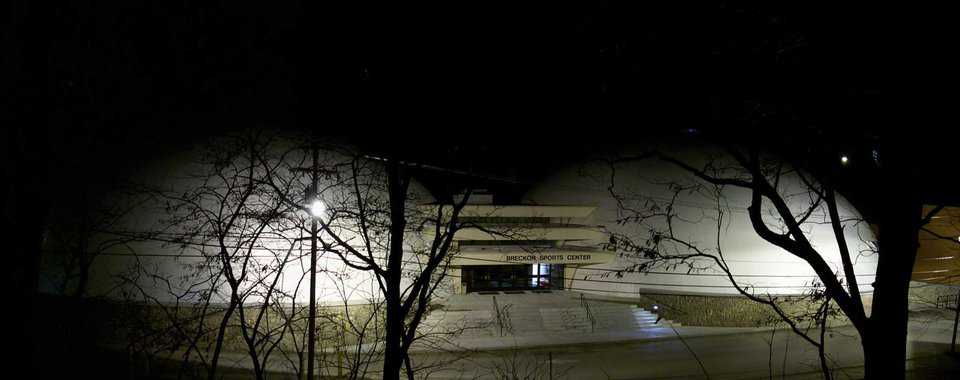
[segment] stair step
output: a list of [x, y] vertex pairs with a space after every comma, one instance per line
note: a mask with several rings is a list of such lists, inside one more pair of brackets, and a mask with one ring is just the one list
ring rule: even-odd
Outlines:
[[505, 319], [503, 326], [499, 325], [497, 320], [498, 316], [493, 304], [492, 296], [471, 294], [463, 296], [455, 296], [455, 302], [444, 309], [436, 310], [425, 317], [423, 323], [425, 331], [448, 331], [457, 332], [466, 337], [543, 334], [576, 334], [621, 331], [635, 331], [639, 329], [680, 325], [668, 320], [657, 321], [657, 315], [635, 305], [606, 303], [601, 301], [588, 301], [584, 303], [580, 298], [567, 293], [560, 292], [539, 294], [497, 294], [498, 307], [501, 311], [500, 317]]

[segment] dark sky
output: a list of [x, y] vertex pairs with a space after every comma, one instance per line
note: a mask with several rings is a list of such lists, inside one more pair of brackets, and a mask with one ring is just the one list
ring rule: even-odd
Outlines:
[[504, 159], [489, 161], [494, 169], [518, 161], [534, 168], [556, 161], [552, 151], [590, 152], [692, 128], [716, 134], [746, 129], [814, 144], [871, 145], [884, 129], [901, 129], [917, 113], [906, 102], [924, 103], [930, 95], [915, 85], [940, 79], [933, 68], [950, 66], [939, 60], [945, 34], [936, 28], [938, 10], [851, 3], [838, 4], [719, 1], [690, 3], [626, 1], [443, 3], [387, 6], [356, 2], [331, 5], [280, 1], [267, 4], [119, 1], [91, 1], [52, 5], [20, 4], [23, 26], [9, 39], [23, 49], [39, 46], [38, 60], [24, 58], [20, 73], [47, 74], [36, 82], [20, 79], [20, 87], [45, 89], [53, 150], [64, 156], [131, 165], [199, 141], [205, 136], [252, 127], [309, 130], [371, 144], [375, 148], [401, 150], [419, 159], [443, 162], [450, 159], [448, 145], [459, 144], [463, 152], [482, 151]]
[[895, 79], [889, 75], [897, 44], [883, 9], [765, 6], [720, 2], [692, 5], [590, 2], [518, 6], [493, 3], [455, 6], [314, 8], [290, 2], [252, 8], [230, 2], [217, 6], [130, 2], [78, 2], [56, 9], [51, 50], [54, 86], [64, 107], [94, 117], [110, 116], [137, 121], [136, 129], [148, 129], [150, 124], [170, 123], [178, 127], [234, 128], [249, 124], [291, 124], [300, 110], [300, 122], [333, 131], [366, 122], [375, 127], [399, 129], [409, 123], [455, 129], [489, 126], [511, 129], [516, 126], [552, 128], [557, 121], [591, 121], [628, 127], [684, 127], [742, 113], [744, 101], [777, 103], [801, 117], [839, 124], [890, 90]]

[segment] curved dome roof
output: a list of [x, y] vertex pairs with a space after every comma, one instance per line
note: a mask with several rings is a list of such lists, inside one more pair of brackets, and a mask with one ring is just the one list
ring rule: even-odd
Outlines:
[[[220, 183], [233, 177], [201, 176], [193, 173], [207, 173], [197, 169], [210, 170], [208, 162], [199, 161], [205, 151], [197, 150], [174, 157], [169, 157], [141, 176], [175, 197], [167, 203], [162, 197], [141, 203], [113, 227], [136, 238], [97, 259], [91, 269], [90, 295], [114, 295], [118, 276], [136, 271], [143, 290], [159, 300], [174, 302], [170, 292], [182, 292], [196, 280], [196, 276], [202, 276], [211, 255], [216, 255], [216, 248], [205, 230], [203, 234], [193, 235], [182, 232], [179, 223], [172, 229], [166, 220], [171, 218], [169, 203], [176, 204], [179, 194], [197, 190], [199, 185], [210, 186], [209, 190], [197, 194], [198, 203], [215, 210], [222, 199], [234, 200], [237, 189]], [[251, 250], [251, 268], [276, 268], [283, 263], [278, 286], [296, 302], [307, 301], [305, 274], [309, 269], [309, 244], [293, 243], [300, 241], [300, 229], [285, 225], [266, 228]], [[378, 290], [371, 274], [350, 268], [331, 252], [318, 254], [318, 299], [324, 302], [362, 301], [374, 297]], [[364, 200], [375, 206], [383, 206], [388, 198], [383, 164], [376, 160], [361, 160], [360, 176], [363, 180], [358, 184]], [[356, 192], [352, 182], [324, 176], [320, 181], [320, 196], [329, 209], [347, 209], [356, 205]], [[416, 210], [417, 206], [435, 201], [428, 190], [412, 178], [408, 187], [408, 210]], [[322, 151], [321, 160], [327, 167], [341, 168], [343, 178], [353, 174], [343, 163], [353, 162], [354, 158], [338, 152]], [[278, 169], [274, 176], [289, 176], [287, 184], [296, 198], [310, 182], [308, 174]], [[249, 198], [250, 207], [259, 210], [267, 207], [278, 199], [269, 192], [257, 193]], [[345, 222], [332, 228], [341, 228], [345, 241], [360, 242], [348, 217]], [[172, 291], [146, 282], [149, 276], [171, 279]], [[303, 166], [310, 159], [289, 154], [290, 165]], [[307, 216], [301, 211], [295, 211], [286, 219], [293, 220]], [[224, 302], [223, 294], [230, 294], [219, 289], [217, 302]], [[228, 238], [240, 239], [251, 235], [244, 235], [228, 235]], [[277, 152], [284, 152], [289, 146], [276, 146]], [[110, 239], [115, 236], [108, 234], [96, 238]], [[274, 276], [276, 272], [268, 272], [263, 276]], [[251, 280], [251, 286], [257, 286], [257, 282]]]
[[[750, 191], [740, 188], [728, 187], [723, 190], [719, 209], [724, 211], [722, 226], [717, 223], [718, 198], [698, 191], [683, 191], [676, 194], [673, 224], [674, 235], [714, 254], [720, 249], [738, 283], [758, 293], [783, 294], [799, 294], [809, 290], [817, 278], [806, 262], [760, 238], [753, 229], [747, 211], [750, 201]], [[609, 233], [627, 236], [639, 243], [650, 238], [650, 229], [662, 229], [666, 227], [665, 217], [654, 217], [643, 222], [621, 222], [625, 215], [613, 195], [620, 195], [623, 208], [666, 207], [675, 194], [676, 185], [705, 185], [688, 172], [670, 163], [655, 158], [613, 165], [605, 162], [585, 161], [558, 171], [530, 189], [523, 198], [525, 203], [548, 205], [585, 205], [597, 207], [588, 222], [603, 226]], [[625, 273], [620, 277], [617, 272], [645, 260], [620, 253], [611, 263], [567, 269], [575, 272], [571, 289], [626, 296], [646, 291], [721, 294], [737, 294], [727, 277], [713, 265], [701, 260], [694, 271], [686, 264], [655, 266], [646, 273]], [[844, 223], [845, 237], [854, 260], [858, 283], [863, 293], [871, 293], [877, 258], [868, 252], [874, 237], [866, 223], [855, 223], [860, 214], [842, 197], [837, 202], [841, 218], [851, 221]], [[837, 273], [843, 273], [837, 244], [825, 208], [820, 206], [803, 225], [806, 236]], [[778, 188], [794, 212], [799, 215], [810, 205], [811, 199], [799, 177], [787, 175], [781, 178]], [[704, 163], [706, 154], [688, 149], [675, 150], [680, 158], [696, 165]], [[771, 210], [765, 210], [765, 223], [776, 231], [779, 226]]]

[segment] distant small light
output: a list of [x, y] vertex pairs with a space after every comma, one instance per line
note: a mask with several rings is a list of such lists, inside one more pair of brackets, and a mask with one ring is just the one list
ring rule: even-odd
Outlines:
[[325, 204], [321, 200], [317, 199], [312, 202], [310, 206], [310, 214], [314, 217], [321, 217], [325, 215], [326, 209]]
[[841, 163], [845, 165], [849, 162], [849, 158], [845, 155], [842, 155], [840, 159]]
[[652, 308], [655, 312], [656, 311], [659, 309], [659, 306], [655, 304], [655, 305], [652, 306]]

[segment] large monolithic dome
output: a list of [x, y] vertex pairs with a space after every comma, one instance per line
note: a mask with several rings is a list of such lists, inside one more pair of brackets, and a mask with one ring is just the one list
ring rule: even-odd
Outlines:
[[[624, 222], [625, 210], [662, 210], [672, 202], [674, 236], [711, 254], [721, 252], [737, 282], [754, 293], [794, 295], [814, 290], [816, 279], [810, 267], [802, 260], [758, 237], [746, 213], [750, 195], [746, 189], [726, 187], [718, 198], [711, 195], [708, 187], [687, 191], [690, 185], [703, 184], [687, 171], [663, 160], [651, 158], [611, 164], [605, 161], [581, 161], [547, 174], [531, 185], [518, 203], [493, 202], [495, 194], [475, 194], [462, 214], [464, 220], [477, 226], [459, 231], [455, 238], [455, 256], [436, 295], [514, 291], [574, 291], [603, 296], [630, 298], [645, 294], [737, 295], [731, 281], [710, 260], [661, 261], [640, 271], [633, 270], [648, 260], [609, 244], [613, 236], [641, 243], [649, 240], [651, 230], [663, 231], [666, 225], [662, 216]], [[193, 221], [172, 225], [173, 216], [186, 210], [169, 208], [172, 200], [154, 193], [104, 230], [96, 232], [91, 245], [121, 240], [98, 253], [91, 267], [87, 295], [116, 295], [121, 288], [166, 302], [198, 300], [202, 292], [193, 293], [189, 290], [209, 286], [211, 260], [216, 260], [216, 241]], [[277, 287], [293, 303], [307, 302], [308, 245], [295, 224], [304, 225], [305, 213], [291, 212], [289, 225], [271, 226], [254, 249], [250, 268], [260, 268], [249, 286], [263, 286], [280, 273]], [[203, 197], [214, 210], [217, 202], [209, 196], [222, 190], [223, 179], [202, 178], [204, 150], [185, 151], [143, 171], [136, 181], [160, 187], [175, 198]], [[320, 303], [361, 303], [380, 297], [377, 283], [370, 273], [352, 268], [330, 251], [319, 253], [317, 291]], [[874, 236], [867, 225], [857, 221], [859, 214], [844, 199], [838, 199], [846, 240], [854, 257], [858, 283], [865, 294], [871, 293], [877, 258], [869, 253]], [[837, 243], [822, 206], [813, 211], [803, 226], [806, 236], [842, 278]], [[778, 187], [795, 214], [802, 214], [811, 203], [811, 195], [797, 176], [785, 170]], [[351, 207], [354, 188], [327, 175], [320, 181], [321, 197], [330, 209]], [[381, 180], [383, 165], [375, 159], [364, 159], [364, 195], [369, 202], [383, 204], [387, 199]], [[439, 207], [431, 192], [414, 179], [410, 185], [407, 206], [410, 216]], [[51, 255], [41, 286], [49, 292], [67, 291], [55, 255]], [[421, 259], [412, 253], [432, 236], [428, 232], [407, 235], [404, 262], [413, 271]], [[676, 156], [696, 166], [704, 164], [704, 154], [674, 149]], [[307, 176], [281, 173], [295, 182], [289, 184], [300, 197]], [[322, 154], [322, 161], [344, 163], [353, 159], [336, 152]], [[776, 231], [781, 226], [770, 210], [765, 210], [765, 223]], [[191, 195], [204, 181], [218, 190]], [[296, 166], [306, 165], [308, 157], [284, 156]], [[219, 301], [227, 300], [222, 283], [212, 297]], [[256, 200], [261, 208], [276, 200], [268, 197]], [[51, 232], [48, 247], [55, 252], [56, 233]], [[722, 226], [717, 224], [717, 210], [723, 210]], [[343, 225], [346, 237], [356, 226]], [[272, 158], [285, 149], [282, 144]], [[355, 245], [360, 240], [348, 238]]]
[[[665, 229], [665, 218], [654, 217], [640, 223], [632, 221], [621, 223], [624, 208], [664, 207], [672, 202], [676, 216], [673, 220], [674, 235], [716, 255], [718, 245], [736, 281], [752, 292], [763, 294], [801, 294], [811, 290], [816, 278], [812, 270], [804, 261], [759, 237], [752, 227], [747, 211], [750, 201], [750, 190], [728, 186], [721, 192], [719, 208], [724, 211], [721, 227], [717, 222], [718, 198], [702, 192], [676, 191], [677, 186], [706, 184], [678, 166], [655, 158], [638, 160], [626, 160], [612, 165], [605, 161], [582, 162], [557, 171], [531, 188], [524, 198], [524, 203], [547, 206], [581, 206], [595, 208], [581, 223], [598, 226], [607, 234], [627, 236], [636, 241], [650, 239], [650, 229]], [[737, 293], [730, 280], [708, 260], [698, 261], [694, 271], [686, 264], [653, 266], [643, 273], [623, 271], [645, 260], [619, 253], [607, 262], [566, 268], [567, 289], [625, 297], [651, 292], [724, 295]], [[855, 263], [858, 284], [865, 295], [871, 292], [877, 260], [870, 249], [874, 236], [866, 223], [858, 222], [859, 213], [841, 197], [838, 202], [840, 217], [845, 220], [844, 234]], [[826, 207], [819, 206], [802, 226], [812, 244], [841, 278], [843, 274], [837, 241], [830, 226]], [[778, 188], [795, 214], [802, 215], [814, 199], [797, 175], [782, 175]], [[675, 156], [698, 167], [705, 162], [705, 156], [691, 151], [681, 151]], [[780, 226], [772, 210], [764, 210], [764, 222], [777, 232]], [[591, 244], [603, 245], [602, 240]], [[620, 197], [621, 205], [613, 195]]]
[[[135, 184], [128, 192], [107, 197], [104, 203], [123, 211], [112, 216], [108, 223], [90, 232], [88, 248], [93, 259], [85, 292], [87, 296], [117, 298], [166, 303], [204, 302], [209, 289], [214, 288], [209, 300], [219, 303], [228, 301], [230, 293], [219, 267], [217, 229], [228, 222], [247, 181], [248, 160], [241, 154], [234, 154], [231, 160], [215, 160], [229, 153], [225, 145], [212, 145], [178, 151], [144, 168], [131, 182]], [[300, 304], [308, 302], [309, 242], [309, 214], [303, 210], [287, 209], [278, 221], [265, 227], [252, 246], [248, 241], [256, 230], [257, 214], [276, 206], [285, 207], [263, 183], [250, 197], [240, 219], [230, 232], [223, 234], [237, 276], [244, 266], [248, 275], [240, 291], [250, 290], [249, 302], [257, 302], [276, 279], [273, 297]], [[387, 197], [383, 163], [374, 158], [351, 156], [350, 147], [337, 146], [332, 149], [321, 149], [320, 164], [324, 169], [318, 187], [328, 217], [336, 210], [347, 210], [356, 206], [356, 187], [349, 180], [351, 175], [362, 176], [358, 186], [368, 207], [384, 207]], [[353, 269], [336, 255], [321, 248], [318, 253], [317, 298], [321, 304], [363, 304], [382, 296], [371, 272]], [[275, 167], [272, 174], [290, 190], [289, 197], [307, 207], [304, 192], [310, 181], [308, 172], [294, 172], [291, 167], [310, 167], [310, 155], [291, 141], [279, 141], [264, 152], [265, 160]], [[45, 269], [41, 275], [41, 292], [71, 294], [77, 285], [76, 268], [68, 276], [64, 263], [75, 257], [57, 243], [68, 238], [62, 228], [48, 231]], [[434, 203], [434, 197], [416, 180], [412, 178], [408, 188], [408, 217], [415, 221], [419, 205]], [[341, 217], [332, 227], [351, 245], [360, 244], [350, 217]], [[409, 233], [406, 250], [411, 252], [422, 240]], [[262, 182], [265, 176], [261, 166], [252, 175]], [[416, 266], [415, 258], [407, 257], [405, 265]], [[61, 223], [75, 225], [72, 219], [64, 218]], [[358, 163], [358, 173], [351, 170], [351, 163]], [[330, 237], [321, 232], [320, 237], [330, 242]]]

